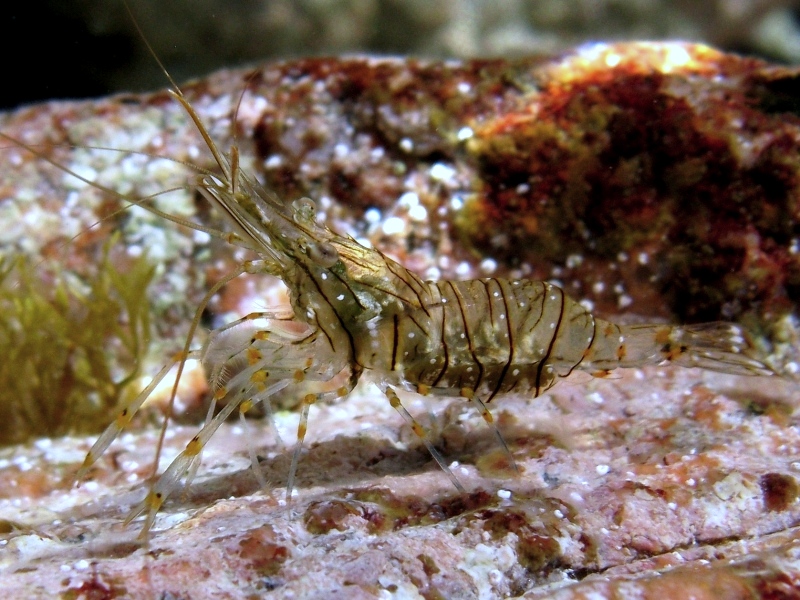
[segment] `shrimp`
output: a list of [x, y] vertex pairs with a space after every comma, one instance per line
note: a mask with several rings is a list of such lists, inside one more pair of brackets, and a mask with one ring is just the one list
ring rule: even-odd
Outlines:
[[[259, 258], [244, 263], [210, 290], [199, 307], [183, 352], [176, 356], [102, 434], [87, 455], [80, 473], [83, 477], [121, 431], [176, 362], [180, 371], [188, 357], [203, 360], [216, 402], [225, 400], [224, 408], [207, 422], [152, 486], [144, 500], [130, 512], [127, 522], [146, 512], [142, 535], [148, 533], [162, 504], [184, 478], [191, 479], [199, 464], [202, 450], [220, 426], [236, 409], [243, 413], [259, 402], [268, 407], [270, 398], [280, 391], [302, 398], [300, 423], [287, 483], [287, 496], [290, 500], [311, 404], [347, 396], [366, 372], [415, 431], [459, 490], [463, 489], [416, 420], [403, 406], [395, 390], [462, 397], [475, 403], [488, 423], [493, 423], [487, 404], [509, 393], [538, 396], [577, 369], [593, 372], [666, 363], [739, 375], [773, 375], [772, 370], [760, 360], [746, 331], [738, 325], [718, 322], [692, 326], [648, 325], [619, 325], [596, 317], [556, 286], [542, 281], [491, 278], [466, 281], [425, 281], [378, 250], [338, 234], [316, 220], [314, 201], [305, 197], [287, 203], [240, 168], [236, 145], [226, 155], [217, 147], [192, 106], [174, 83], [171, 93], [194, 122], [220, 169], [219, 175], [201, 174], [196, 184], [202, 196], [224, 216], [230, 228], [226, 241], [251, 251]], [[264, 273], [281, 279], [289, 289], [291, 310], [254, 313], [214, 332], [200, 351], [188, 350], [204, 306], [223, 285], [242, 274]]]
[[[466, 281], [425, 281], [378, 250], [338, 234], [316, 220], [315, 203], [308, 197], [286, 202], [242, 169], [235, 144], [226, 155], [219, 149], [180, 88], [171, 80], [171, 96], [179, 102], [198, 130], [219, 168], [219, 174], [201, 173], [195, 185], [205, 199], [225, 217], [230, 232], [214, 234], [256, 255], [211, 288], [199, 305], [183, 349], [111, 423], [88, 452], [78, 477], [83, 477], [129, 423], [153, 391], [177, 363], [178, 373], [173, 395], [187, 358], [199, 358], [206, 368], [215, 403], [224, 401], [224, 408], [209, 419], [151, 487], [144, 500], [131, 510], [126, 523], [145, 513], [142, 535], [147, 536], [162, 505], [184, 479], [191, 479], [199, 466], [202, 451], [222, 423], [237, 410], [243, 414], [259, 402], [268, 409], [271, 398], [280, 391], [302, 399], [300, 420], [287, 483], [287, 500], [291, 496], [311, 404], [347, 396], [366, 372], [420, 438], [459, 491], [464, 490], [422, 427], [402, 405], [396, 390], [464, 398], [476, 404], [486, 423], [493, 424], [487, 404], [507, 394], [539, 395], [576, 370], [595, 372], [665, 363], [738, 375], [772, 376], [773, 372], [759, 357], [746, 331], [737, 324], [713, 323], [689, 326], [651, 325], [620, 325], [598, 318], [556, 286], [542, 281], [490, 278]], [[189, 350], [205, 305], [227, 283], [241, 275], [258, 273], [280, 278], [290, 291], [290, 309], [254, 313], [213, 332], [200, 350]], [[139, 200], [117, 195], [182, 225], [195, 226], [167, 215]], [[0, 134], [14, 143], [35, 153], [28, 145]]]

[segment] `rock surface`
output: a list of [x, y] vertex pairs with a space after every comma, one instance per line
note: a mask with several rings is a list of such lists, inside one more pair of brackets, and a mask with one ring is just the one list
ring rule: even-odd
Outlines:
[[[73, 476], [91, 440], [70, 438], [43, 441], [3, 453], [2, 547], [3, 589], [20, 596], [125, 597], [348, 597], [494, 598], [498, 597], [627, 598], [690, 594], [711, 598], [782, 597], [798, 588], [800, 435], [790, 414], [796, 391], [784, 385], [678, 369], [650, 369], [563, 384], [538, 399], [510, 399], [498, 402], [494, 413], [522, 474], [516, 478], [484, 422], [458, 399], [433, 405], [440, 447], [469, 494], [461, 496], [382, 397], [368, 388], [335, 405], [312, 412], [309, 445], [300, 463], [297, 494], [287, 508], [284, 489], [289, 452], [266, 436], [246, 434], [239, 425], [226, 425], [209, 446], [199, 478], [186, 491], [164, 506], [147, 547], [136, 544], [137, 525], [121, 526], [128, 508], [142, 498], [156, 436], [153, 430], [130, 433], [103, 458], [87, 483], [73, 489]], [[247, 457], [246, 438], [254, 439], [271, 490], [259, 490]], [[171, 458], [195, 432], [194, 427], [173, 427], [165, 459]], [[291, 432], [294, 415], [280, 414], [277, 426]], [[415, 414], [424, 414], [424, 403], [413, 400], [407, 404]]]
[[[405, 404], [428, 428], [468, 494], [459, 494], [386, 400], [366, 384], [338, 404], [312, 408], [307, 449], [300, 463], [296, 495], [287, 507], [284, 489], [290, 453], [265, 424], [226, 424], [212, 440], [197, 480], [164, 507], [147, 546], [136, 542], [136, 525], [122, 527], [125, 512], [143, 496], [158, 432], [146, 422], [114, 444], [80, 488], [72, 482], [91, 440], [75, 437], [42, 440], [0, 450], [0, 564], [3, 590], [30, 597], [321, 598], [663, 597], [693, 593], [697, 597], [779, 597], [797, 593], [800, 449], [795, 384], [788, 378], [750, 379], [690, 370], [652, 367], [597, 377], [579, 373], [540, 398], [510, 397], [491, 406], [521, 474], [517, 477], [483, 420], [462, 401], [408, 397]], [[229, 147], [232, 110], [242, 96], [235, 127], [245, 163], [284, 197], [314, 196], [331, 226], [382, 248], [425, 277], [526, 276], [559, 280], [573, 294], [603, 313], [632, 321], [730, 310], [771, 335], [777, 368], [793, 371], [797, 221], [795, 71], [684, 44], [595, 45], [554, 59], [453, 63], [364, 59], [296, 61], [247, 72], [222, 72], [185, 89], [219, 146]], [[182, 189], [157, 201], [168, 212], [219, 225], [184, 184], [193, 169], [159, 155], [213, 169], [196, 132], [169, 96], [164, 93], [84, 103], [41, 105], [2, 116], [0, 130], [38, 148], [39, 158], [18, 147], [5, 148], [0, 178], [4, 254], [22, 252], [44, 262], [37, 269], [79, 281], [91, 269], [110, 231], [120, 231], [120, 248], [110, 251], [121, 267], [145, 250], [161, 275], [150, 290], [157, 333], [148, 365], [175, 351], [204, 291], [244, 257], [215, 238], [185, 232], [142, 210], [114, 214], [119, 200], [43, 162], [45, 156], [119, 193], [140, 198], [174, 186]], [[273, 281], [236, 281], [210, 303], [203, 322], [210, 326], [282, 298]], [[678, 211], [687, 193], [704, 217], [701, 240], [681, 247], [669, 235], [702, 221]], [[630, 200], [622, 209], [601, 205], [599, 229], [574, 207], [598, 207], [586, 190], [612, 190], [595, 201]], [[190, 440], [197, 427], [172, 425], [161, 468]], [[664, 279], [677, 247], [689, 272], [672, 275], [688, 289], [677, 296]], [[260, 490], [249, 468], [248, 443], [254, 444], [270, 489]], [[292, 441], [298, 414], [281, 410], [275, 422], [283, 439]], [[691, 272], [698, 262], [713, 273], [734, 270], [732, 288]], [[196, 369], [180, 396], [186, 406], [205, 391]], [[589, 225], [587, 237], [552, 226], [569, 214]], [[709, 295], [707, 285], [721, 291], [721, 301], [687, 311]], [[641, 215], [649, 209], [671, 213], [658, 221]], [[63, 245], [99, 218], [99, 228]], [[738, 196], [744, 208], [729, 213]]]

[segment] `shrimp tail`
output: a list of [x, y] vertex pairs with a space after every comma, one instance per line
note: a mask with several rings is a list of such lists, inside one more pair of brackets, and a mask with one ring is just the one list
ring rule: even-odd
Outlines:
[[713, 322], [701, 324], [684, 326], [654, 325], [639, 325], [619, 326], [620, 339], [625, 341], [618, 366], [629, 367], [666, 362], [685, 367], [696, 367], [733, 375], [775, 375], [774, 370], [757, 358], [759, 354], [751, 338], [744, 328], [736, 324], [724, 322]]

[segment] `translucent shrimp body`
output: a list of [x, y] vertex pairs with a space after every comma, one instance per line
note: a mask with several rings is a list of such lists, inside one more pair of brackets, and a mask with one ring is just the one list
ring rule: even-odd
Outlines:
[[[164, 500], [196, 469], [204, 446], [226, 418], [238, 409], [242, 413], [259, 401], [267, 404], [278, 390], [302, 398], [298, 438], [287, 483], [291, 495], [300, 450], [306, 431], [309, 405], [348, 394], [367, 370], [391, 403], [411, 425], [458, 488], [462, 488], [415, 419], [403, 407], [394, 389], [400, 387], [413, 391], [463, 397], [475, 402], [487, 422], [492, 423], [486, 404], [507, 393], [538, 395], [574, 370], [603, 371], [665, 362], [741, 375], [772, 375], [772, 371], [758, 359], [748, 336], [739, 325], [716, 323], [686, 327], [662, 325], [618, 325], [599, 319], [551, 283], [528, 280], [425, 281], [379, 251], [365, 247], [316, 222], [314, 201], [305, 198], [286, 203], [240, 170], [237, 149], [222, 155], [193, 109], [177, 88], [173, 96], [181, 103], [203, 137], [221, 172], [219, 176], [201, 175], [197, 188], [227, 219], [231, 232], [224, 238], [255, 253], [259, 259], [244, 264], [209, 291], [194, 320], [192, 331], [197, 327], [204, 305], [226, 282], [242, 274], [261, 272], [280, 278], [290, 290], [291, 310], [253, 314], [212, 334], [202, 351], [189, 352], [190, 340], [174, 361], [180, 364], [190, 355], [203, 359], [216, 400], [225, 400], [224, 408], [205, 425], [154, 484], [144, 501], [132, 511], [128, 520], [146, 512], [143, 534], [148, 533]], [[102, 454], [167, 372], [166, 367], [102, 435], [85, 459], [84, 473]]]

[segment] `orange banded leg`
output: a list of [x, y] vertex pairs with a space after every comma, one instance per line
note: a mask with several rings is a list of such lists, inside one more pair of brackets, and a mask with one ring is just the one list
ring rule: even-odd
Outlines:
[[466, 398], [474, 404], [480, 413], [485, 422], [493, 429], [496, 439], [507, 455], [516, 475], [521, 474], [511, 451], [501, 433], [491, 413], [486, 405], [474, 392], [471, 388], [463, 388], [461, 391], [461, 396]]
[[414, 432], [424, 444], [431, 455], [440, 467], [447, 475], [453, 484], [460, 493], [467, 494], [465, 490], [445, 461], [443, 457], [433, 445], [425, 429], [414, 418], [402, 404], [397, 394], [393, 388], [386, 386], [384, 393], [390, 401], [391, 406], [397, 410]]
[[[185, 448], [173, 461], [150, 489], [145, 499], [130, 512], [125, 521], [126, 525], [146, 511], [146, 519], [140, 536], [145, 539], [153, 525], [156, 514], [170, 494], [178, 487], [180, 481], [192, 468], [195, 461], [199, 461], [199, 456], [209, 440], [221, 425], [245, 399], [245, 393], [239, 393], [230, 400], [217, 415], [207, 422], [199, 432], [190, 441]], [[274, 393], [286, 387], [288, 381], [282, 380], [269, 387], [263, 394]]]
[[181, 352], [176, 354], [169, 363], [164, 366], [153, 378], [151, 382], [120, 412], [116, 418], [103, 432], [86, 455], [84, 461], [77, 474], [77, 479], [81, 481], [86, 475], [91, 467], [107, 449], [117, 436], [128, 426], [135, 415], [156, 388], [176, 364], [182, 363], [191, 358], [197, 358], [197, 352], [185, 353]]
[[[293, 452], [289, 473], [287, 479], [286, 496], [287, 504], [291, 502], [296, 474], [305, 436], [307, 432], [309, 410], [311, 405], [321, 401], [326, 401], [347, 396], [353, 389], [357, 383], [360, 375], [360, 370], [354, 369], [350, 374], [347, 382], [342, 386], [335, 390], [313, 394], [307, 394], [303, 399], [300, 419], [298, 425], [296, 446]], [[303, 381], [302, 371], [298, 371], [295, 375], [295, 379], [299, 382]]]

